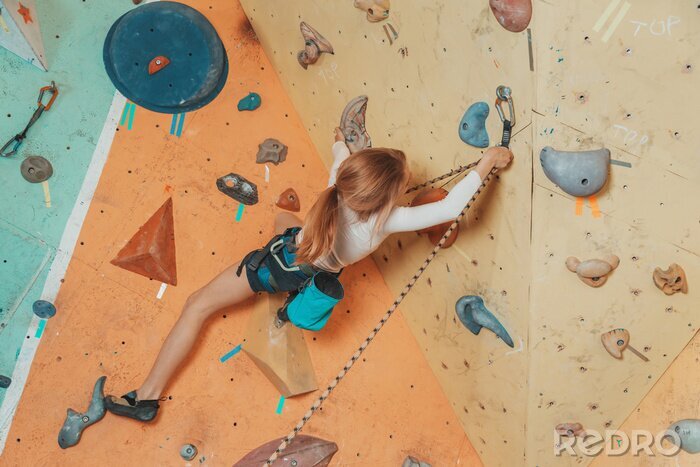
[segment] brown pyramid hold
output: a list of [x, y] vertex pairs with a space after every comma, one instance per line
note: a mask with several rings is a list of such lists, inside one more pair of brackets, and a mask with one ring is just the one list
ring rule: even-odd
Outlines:
[[282, 209], [294, 212], [300, 212], [300, 203], [299, 198], [297, 194], [293, 188], [288, 188], [280, 195], [276, 203], [277, 206]]
[[172, 198], [169, 198], [160, 208], [138, 231], [121, 250], [111, 262], [114, 265], [152, 279], [172, 285], [177, 285], [176, 254], [174, 233], [173, 210]]

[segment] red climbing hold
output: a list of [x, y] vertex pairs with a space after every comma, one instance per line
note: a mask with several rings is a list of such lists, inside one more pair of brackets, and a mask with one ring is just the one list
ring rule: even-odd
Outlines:
[[111, 262], [114, 265], [152, 279], [172, 285], [177, 285], [176, 256], [174, 230], [172, 198], [169, 198], [160, 208], [138, 231], [121, 250]]
[[150, 76], [160, 71], [168, 65], [170, 64], [170, 60], [164, 56], [157, 56], [151, 60], [148, 66], [148, 72]]
[[19, 3], [19, 7], [17, 11], [22, 17], [25, 23], [25, 24], [32, 23], [33, 23], [30, 10], [21, 3]]
[[[277, 461], [274, 465], [285, 466], [305, 466], [324, 467], [328, 466], [332, 458], [338, 449], [337, 443], [306, 435], [297, 435], [290, 443], [284, 452], [284, 456]], [[279, 445], [283, 438], [279, 438], [264, 444], [258, 447], [236, 463], [233, 467], [258, 467], [265, 464], [269, 457]]]
[[[447, 196], [448, 192], [441, 188], [432, 188], [421, 191], [414, 199], [411, 204], [413, 206], [418, 206], [439, 201], [443, 199]], [[447, 222], [429, 228], [418, 231], [419, 234], [427, 234], [430, 241], [436, 246], [449, 228], [452, 222]], [[444, 244], [442, 248], [448, 248], [456, 241], [459, 231], [459, 225], [458, 225]]]
[[531, 0], [490, 0], [489, 3], [492, 11], [498, 22], [507, 30], [513, 32], [520, 32], [526, 29], [530, 22], [532, 14], [532, 5]]
[[293, 188], [288, 188], [280, 195], [276, 203], [276, 205], [282, 209], [294, 212], [300, 212], [300, 203], [299, 198], [297, 194]]

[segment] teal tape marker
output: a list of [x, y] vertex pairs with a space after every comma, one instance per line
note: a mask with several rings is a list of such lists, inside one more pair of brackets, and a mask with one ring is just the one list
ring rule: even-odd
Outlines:
[[172, 117], [171, 122], [170, 133], [171, 135], [175, 135], [177, 122], [177, 118], [178, 114], [173, 114]]
[[42, 334], [43, 334], [46, 324], [46, 319], [44, 319], [39, 322], [35, 335], [35, 338], [41, 338]]
[[632, 166], [632, 164], [627, 162], [611, 159], [610, 162], [612, 165], [616, 165], [624, 167], [631, 168]]
[[284, 406], [285, 401], [285, 397], [284, 396], [280, 396], [280, 401], [279, 399], [278, 405], [276, 411], [277, 414], [281, 414]]
[[235, 217], [236, 222], [240, 222], [241, 219], [244, 211], [245, 205], [243, 204], [239, 204], [238, 209], [236, 215], [236, 219]]
[[128, 125], [127, 129], [131, 131], [132, 127], [134, 119], [136, 105], [132, 103], [131, 106], [129, 116]]
[[125, 105], [120, 121], [120, 126], [125, 124], [124, 123], [126, 122], [126, 118], [129, 112], [130, 107], [130, 103], [127, 102]]
[[185, 114], [183, 113], [184, 114], [180, 114], [178, 126], [176, 134], [177, 137], [180, 137], [182, 133], [185, 118]]
[[235, 355], [240, 351], [242, 347], [240, 343], [239, 345], [221, 357], [220, 358], [220, 362], [223, 363]]

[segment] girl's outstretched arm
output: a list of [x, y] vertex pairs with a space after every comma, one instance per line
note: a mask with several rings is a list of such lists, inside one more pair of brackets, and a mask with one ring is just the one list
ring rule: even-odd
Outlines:
[[436, 202], [414, 207], [397, 207], [392, 211], [383, 227], [384, 233], [388, 234], [400, 232], [419, 230], [454, 220], [460, 213], [469, 199], [471, 199], [481, 185], [484, 178], [490, 173], [493, 168], [505, 168], [512, 159], [512, 154], [507, 148], [489, 148], [475, 168], [455, 186], [445, 198]]

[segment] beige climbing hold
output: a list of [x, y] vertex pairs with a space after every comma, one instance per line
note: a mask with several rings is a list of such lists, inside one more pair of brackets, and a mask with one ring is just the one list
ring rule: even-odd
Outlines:
[[618, 257], [614, 255], [610, 255], [602, 260], [594, 259], [581, 262], [578, 258], [574, 257], [567, 258], [566, 265], [569, 270], [576, 273], [583, 282], [592, 287], [599, 287], [605, 284], [610, 273], [618, 267], [620, 261]]
[[555, 431], [561, 436], [572, 437], [576, 437], [584, 435], [586, 433], [581, 423], [563, 423], [559, 424], [555, 427]]
[[665, 271], [658, 267], [653, 271], [653, 280], [656, 286], [667, 295], [672, 295], [678, 292], [688, 293], [688, 286], [684, 269], [679, 265], [673, 262]]
[[322, 36], [319, 32], [305, 22], [300, 22], [300, 29], [305, 42], [304, 49], [297, 54], [297, 58], [300, 65], [305, 69], [307, 69], [308, 65], [316, 63], [322, 53], [327, 53], [334, 54], [333, 48], [329, 41]]
[[629, 345], [630, 339], [630, 333], [626, 329], [618, 328], [601, 335], [601, 340], [604, 347], [611, 356], [618, 359], [622, 359], [622, 352], [627, 348], [644, 361], [649, 361], [647, 357], [642, 354], [634, 348]]
[[311, 358], [303, 336], [302, 330], [288, 323], [280, 327], [276, 327], [276, 311], [283, 306], [286, 297], [282, 294], [262, 296], [257, 301], [246, 332], [246, 337], [243, 350], [263, 373], [267, 378], [284, 397], [290, 397], [316, 390], [318, 388]]
[[367, 20], [371, 22], [379, 22], [388, 18], [390, 10], [390, 0], [354, 0], [354, 6], [359, 9], [364, 10], [367, 14]]

